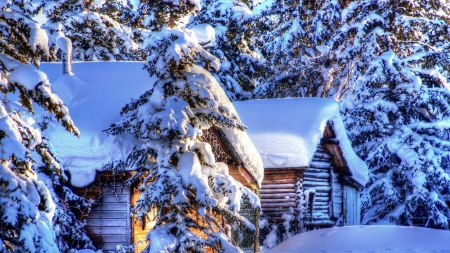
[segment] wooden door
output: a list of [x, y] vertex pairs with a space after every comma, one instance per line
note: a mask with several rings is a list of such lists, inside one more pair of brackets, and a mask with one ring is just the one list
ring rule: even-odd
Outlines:
[[344, 219], [344, 226], [359, 225], [360, 223], [360, 197], [359, 192], [357, 189], [350, 186], [344, 186]]
[[86, 230], [87, 234], [92, 240], [96, 247], [105, 251], [115, 251], [118, 245], [129, 246], [131, 242], [130, 205], [130, 189], [122, 185], [127, 175], [113, 175], [110, 173], [101, 173], [97, 178], [93, 184], [83, 188], [73, 188], [74, 192], [89, 199], [93, 199], [97, 200], [97, 206], [93, 208], [88, 214], [81, 214], [81, 219], [86, 221]]

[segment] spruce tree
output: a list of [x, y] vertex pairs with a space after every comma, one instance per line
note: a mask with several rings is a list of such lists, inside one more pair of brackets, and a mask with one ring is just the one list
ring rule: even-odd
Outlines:
[[[0, 64], [2, 69], [0, 83], [0, 145], [1, 149], [0, 164], [0, 252], [54, 252], [65, 251], [70, 243], [76, 241], [91, 242], [87, 237], [80, 240], [76, 238], [83, 236], [82, 223], [78, 221], [58, 221], [59, 217], [70, 216], [71, 212], [66, 210], [62, 210], [59, 202], [68, 199], [73, 202], [86, 202], [75, 195], [63, 185], [66, 179], [63, 170], [51, 151], [36, 122], [35, 111], [45, 110], [63, 125], [67, 131], [78, 135], [78, 131], [71, 120], [67, 109], [59, 98], [51, 92], [50, 84], [45, 74], [37, 69], [41, 60], [50, 56], [47, 33], [31, 18], [39, 12], [45, 1], [6, 1], [0, 10], [0, 15], [3, 21], [0, 31], [2, 39], [0, 49]], [[72, 234], [65, 234], [66, 230], [73, 230]], [[72, 228], [75, 223], [80, 226]]]
[[[73, 59], [84, 61], [103, 61], [126, 60], [143, 60], [143, 56], [138, 44], [139, 36], [135, 37], [133, 29], [122, 22], [122, 19], [116, 20], [111, 17], [117, 18], [118, 13], [125, 13], [131, 14], [123, 9], [131, 11], [127, 5], [118, 1], [114, 6], [112, 1], [107, 1], [109, 5], [105, 6], [105, 1], [84, 0], [80, 1], [76, 0], [51, 0], [45, 2], [44, 12], [48, 19], [44, 26], [51, 35], [54, 48], [57, 37], [61, 36], [61, 32], [67, 37], [71, 39], [73, 48]], [[99, 12], [101, 11], [112, 15], [112, 17]], [[111, 8], [121, 8], [116, 11]], [[59, 57], [55, 54], [53, 58]]]
[[112, 165], [113, 169], [130, 168], [137, 171], [129, 182], [137, 182], [141, 193], [133, 210], [138, 220], [145, 216], [153, 207], [158, 209], [156, 225], [147, 235], [148, 244], [143, 252], [202, 252], [208, 247], [219, 252], [241, 252], [224, 233], [223, 221], [235, 227], [240, 226], [255, 229], [246, 219], [238, 214], [242, 197], [248, 197], [252, 206], [257, 207], [259, 201], [255, 194], [231, 177], [225, 164], [216, 163], [209, 144], [199, 141], [198, 137], [204, 129], [214, 126], [230, 128], [245, 129], [236, 116], [226, 107], [217, 92], [220, 87], [211, 74], [195, 63], [198, 58], [209, 61], [213, 69], [219, 69], [219, 60], [209, 53], [198, 44], [195, 33], [183, 27], [183, 18], [200, 10], [200, 2], [192, 0], [176, 1], [151, 1], [147, 2], [157, 25], [146, 42], [148, 53], [146, 69], [155, 81], [149, 84], [149, 90], [122, 109], [123, 119], [109, 128], [106, 133], [116, 135], [127, 131], [142, 141], [143, 145], [136, 146], [126, 159]]
[[448, 35], [450, 31], [449, 6], [447, 1], [388, 1], [360, 0], [351, 3], [343, 12], [342, 17], [343, 24], [330, 46], [338, 55], [337, 61], [343, 72], [340, 81], [348, 91], [345, 95], [348, 99], [341, 104], [349, 135], [357, 152], [369, 164], [369, 181], [362, 193], [362, 224], [391, 223], [401, 225], [418, 225], [448, 229], [449, 225], [450, 211], [447, 205], [450, 187], [450, 177], [448, 169], [448, 155], [449, 147], [448, 122], [450, 115], [450, 95], [448, 83], [449, 49]]
[[215, 76], [223, 84], [229, 98], [233, 101], [247, 99], [250, 97], [250, 93], [263, 81], [270, 75], [270, 69], [265, 66], [264, 61], [256, 47], [256, 38], [254, 32], [254, 26], [256, 21], [252, 20], [252, 6], [244, 3], [248, 1], [218, 0], [204, 1], [203, 8], [195, 18], [189, 25], [189, 27], [202, 24], [208, 24], [214, 27], [216, 32], [215, 41], [210, 42], [215, 44], [210, 46], [210, 52], [221, 61], [221, 67]]
[[336, 87], [340, 84], [335, 82], [334, 76], [340, 71], [335, 65], [336, 58], [333, 52], [329, 50], [328, 43], [340, 26], [340, 18], [342, 6], [342, 1], [333, 1], [325, 0], [321, 1], [277, 0], [263, 2], [255, 8], [253, 17], [256, 26], [255, 30], [260, 38], [258, 42], [262, 53], [273, 73], [268, 79], [253, 92], [253, 98], [300, 97], [323, 97], [336, 98], [340, 92]]

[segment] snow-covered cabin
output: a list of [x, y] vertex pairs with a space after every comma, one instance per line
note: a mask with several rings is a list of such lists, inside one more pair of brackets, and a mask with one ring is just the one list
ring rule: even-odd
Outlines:
[[233, 103], [243, 123], [248, 127], [247, 132], [262, 158], [264, 169], [264, 178], [260, 192], [262, 211], [261, 217], [273, 222], [283, 222], [282, 214], [291, 212], [299, 207], [300, 194], [306, 197], [307, 204], [305, 225], [309, 227], [326, 227], [339, 223], [345, 225], [355, 225], [360, 223], [360, 208], [359, 191], [366, 183], [368, 179], [368, 172], [366, 164], [354, 153], [347, 135], [340, 115], [338, 103], [330, 99], [316, 98], [287, 98], [283, 99], [251, 100]]
[[[79, 214], [87, 224], [87, 231], [97, 247], [106, 250], [115, 250], [117, 245], [126, 245], [135, 244], [140, 240], [145, 241], [145, 236], [155, 223], [152, 219], [156, 213], [149, 214], [151, 219], [133, 223], [130, 214], [130, 209], [138, 197], [138, 192], [133, 188], [124, 187], [124, 181], [134, 172], [128, 171], [114, 175], [109, 171], [102, 171], [105, 164], [110, 161], [120, 158], [128, 153], [137, 142], [132, 136], [108, 137], [102, 131], [108, 128], [110, 124], [119, 121], [121, 108], [133, 98], [139, 97], [143, 92], [147, 90], [152, 82], [143, 67], [143, 62], [87, 62], [73, 64], [73, 71], [75, 75], [66, 74], [61, 76], [63, 66], [59, 63], [42, 63], [41, 68], [51, 81], [53, 90], [63, 99], [68, 106], [71, 117], [81, 132], [80, 138], [76, 138], [57, 125], [50, 125], [50, 131], [44, 131], [49, 137], [55, 151], [62, 162], [65, 170], [69, 172], [74, 191], [88, 198], [97, 199], [99, 204], [88, 215], [81, 210]], [[214, 128], [204, 132], [202, 139], [211, 144], [216, 161], [228, 164], [230, 174], [241, 183], [257, 192], [261, 184], [263, 176], [262, 162], [256, 150], [246, 133], [235, 130]], [[255, 223], [258, 221], [258, 214], [255, 209], [243, 208], [242, 213], [246, 214], [247, 219]], [[231, 110], [235, 110], [218, 84], [218, 95], [221, 101], [228, 104]], [[240, 241], [240, 247], [250, 248], [257, 237], [249, 241]], [[145, 243], [137, 245], [137, 252], [145, 247]], [[239, 238], [233, 238], [237, 242]]]

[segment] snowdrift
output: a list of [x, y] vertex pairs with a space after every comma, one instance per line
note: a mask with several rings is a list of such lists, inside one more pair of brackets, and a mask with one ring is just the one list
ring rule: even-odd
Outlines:
[[279, 245], [264, 252], [268, 253], [314, 253], [318, 252], [323, 253], [339, 253], [343, 252], [360, 253], [365, 252], [376, 253], [380, 252], [393, 253], [422, 253], [429, 252], [450, 253], [450, 231], [441, 230], [417, 227], [389, 226], [381, 226], [373, 225], [371, 226], [356, 226], [324, 229], [316, 230], [297, 235], [290, 238]]

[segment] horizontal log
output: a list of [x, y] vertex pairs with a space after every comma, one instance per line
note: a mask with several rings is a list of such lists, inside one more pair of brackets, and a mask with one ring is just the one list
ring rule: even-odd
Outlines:
[[311, 165], [310, 163], [309, 168], [332, 168], [332, 165], [330, 163], [320, 162], [311, 162]]
[[313, 160], [314, 158], [319, 159], [329, 159], [332, 157], [324, 151], [323, 150], [320, 152], [315, 152], [313, 156]]
[[310, 164], [315, 163], [327, 163], [331, 165], [333, 164], [331, 163], [330, 159], [322, 159], [318, 158], [314, 158], [312, 159]]
[[317, 187], [313, 187], [316, 192], [330, 192], [331, 188], [332, 187], [326, 186], [315, 186]]
[[315, 207], [325, 206], [329, 206], [329, 202], [327, 202], [315, 201], [314, 204]]
[[313, 168], [309, 167], [305, 172], [306, 173], [329, 173], [330, 171], [330, 169], [328, 168]]
[[273, 174], [271, 175], [264, 175], [264, 177], [263, 182], [269, 180], [275, 180], [286, 179], [290, 179], [297, 180], [297, 176], [294, 174]]
[[113, 219], [109, 218], [99, 219], [86, 219], [86, 222], [88, 226], [94, 226], [113, 227], [123, 226], [125, 227], [129, 221], [127, 221], [127, 218], [123, 217], [125, 218], [119, 219]]
[[307, 172], [302, 173], [304, 174], [304, 178], [319, 178], [328, 179], [326, 180], [330, 179], [330, 173], [326, 172], [318, 172], [314, 171], [314, 172], [309, 171]]
[[296, 184], [295, 183], [281, 184], [266, 184], [263, 182], [261, 187], [261, 191], [263, 189], [272, 189], [283, 188], [287, 189], [289, 188], [294, 189], [296, 188]]
[[307, 188], [318, 186], [330, 186], [330, 183], [328, 182], [316, 182], [308, 181], [304, 181], [303, 183], [303, 187], [309, 187]]
[[297, 204], [290, 202], [292, 203], [263, 203], [262, 201], [261, 206], [264, 211], [265, 208], [269, 208], [284, 207], [295, 207], [296, 205]]
[[263, 199], [262, 198], [261, 203], [297, 203], [296, 199], [290, 198], [292, 199], [287, 200], [279, 199]]
[[316, 195], [315, 200], [315, 202], [328, 202], [330, 201], [330, 197], [317, 197]]
[[[260, 215], [266, 215], [266, 214], [268, 215], [275, 212], [289, 213], [290, 211], [290, 207], [279, 207], [275, 208], [271, 207], [264, 207], [266, 208], [262, 208], [262, 214]], [[295, 208], [294, 206], [293, 208]]]
[[297, 181], [294, 179], [281, 179], [279, 180], [266, 180], [265, 179], [264, 184], [295, 184]]
[[281, 216], [285, 213], [288, 213], [292, 215], [296, 215], [291, 213], [290, 212], [285, 210], [281, 210], [281, 212], [278, 208], [278, 210], [271, 211], [263, 210], [263, 213], [261, 214], [261, 218], [267, 218], [265, 219], [276, 218], [280, 218], [281, 220]]
[[328, 154], [328, 151], [321, 146], [318, 146], [316, 149], [315, 153], [323, 154], [321, 153], [325, 154]]
[[327, 185], [331, 185], [329, 179], [321, 178], [317, 178], [305, 177], [304, 180], [304, 182], [323, 182], [329, 184]]
[[296, 192], [294, 188], [280, 188], [276, 189], [260, 189], [260, 193], [262, 194], [277, 193], [294, 193]]
[[277, 194], [279, 193], [275, 193], [273, 194], [260, 194], [260, 198], [262, 199], [265, 198], [274, 197], [278, 197], [283, 198], [287, 196], [290, 197], [294, 197], [294, 199], [297, 194], [295, 193], [283, 193]]

